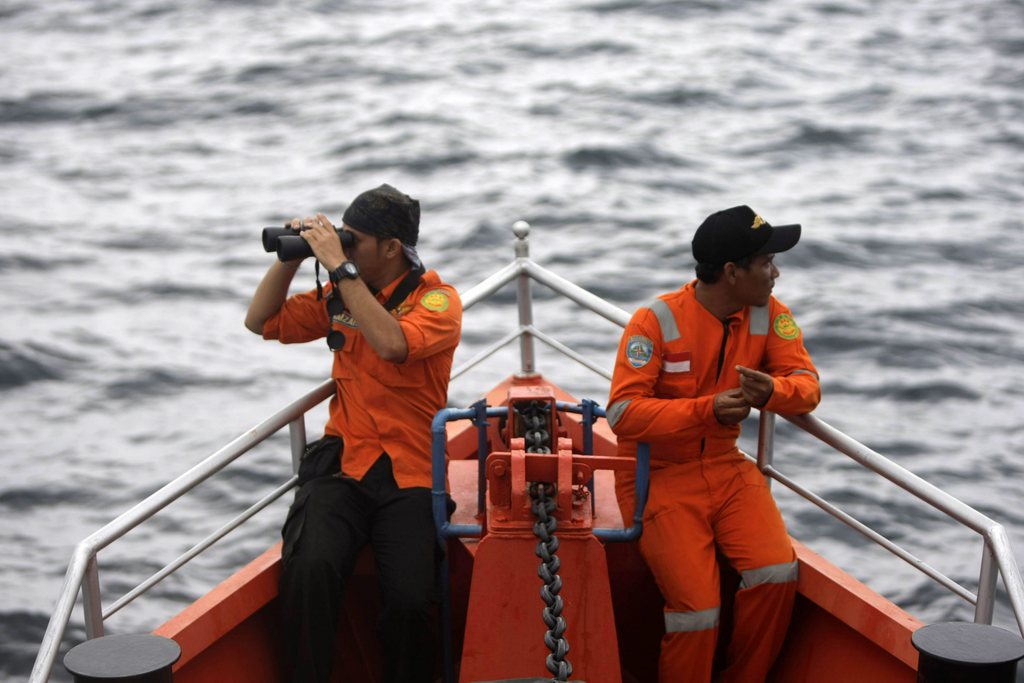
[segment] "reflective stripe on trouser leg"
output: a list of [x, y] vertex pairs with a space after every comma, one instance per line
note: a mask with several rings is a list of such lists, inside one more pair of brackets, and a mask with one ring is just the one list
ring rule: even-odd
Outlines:
[[721, 683], [746, 683], [765, 680], [785, 639], [785, 635], [790, 627], [790, 619], [793, 614], [793, 605], [797, 592], [797, 581], [780, 584], [765, 584], [737, 591], [733, 612], [732, 638], [729, 642], [726, 658], [728, 666], [722, 673]]
[[696, 611], [664, 611], [666, 634], [662, 640], [659, 661], [659, 683], [709, 683], [711, 677], [713, 655], [718, 637], [719, 607]]
[[741, 572], [741, 580], [739, 588], [744, 589], [767, 583], [786, 583], [798, 580], [798, 562], [794, 561], [762, 567]]
[[689, 632], [706, 630], [717, 627], [719, 623], [720, 607], [687, 612], [669, 611], [664, 612], [666, 633]]
[[776, 658], [787, 633], [797, 586], [798, 563], [794, 561], [741, 572], [741, 585], [736, 594], [733, 615], [734, 621], [732, 638], [729, 645], [727, 657], [728, 665], [720, 677], [721, 683], [744, 683], [764, 680]]

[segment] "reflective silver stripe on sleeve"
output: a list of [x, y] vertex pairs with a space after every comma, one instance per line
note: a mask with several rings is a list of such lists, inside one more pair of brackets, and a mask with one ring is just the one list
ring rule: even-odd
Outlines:
[[790, 373], [790, 376], [798, 374], [807, 374], [814, 377], [815, 379], [820, 381], [819, 376], [815, 373], [809, 370], [803, 369], [798, 369]]
[[767, 306], [750, 306], [749, 329], [749, 335], [767, 335], [769, 330], [769, 311]]
[[607, 409], [606, 414], [607, 421], [613, 429], [621, 417], [631, 400], [630, 398], [629, 400], [619, 401], [613, 404]]
[[785, 583], [796, 581], [798, 577], [798, 561], [772, 565], [741, 572], [740, 589], [750, 588], [758, 585], [774, 583]]
[[718, 627], [720, 608], [717, 607], [699, 611], [685, 612], [664, 612], [666, 633], [703, 631]]
[[670, 342], [681, 337], [674, 315], [666, 302], [660, 299], [656, 299], [645, 307], [650, 309], [655, 315], [659, 323], [661, 329], [663, 342]]

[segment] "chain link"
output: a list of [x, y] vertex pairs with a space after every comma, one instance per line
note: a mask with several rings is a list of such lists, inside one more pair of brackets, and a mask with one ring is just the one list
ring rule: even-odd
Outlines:
[[562, 588], [562, 580], [558, 573], [560, 561], [556, 554], [560, 543], [554, 533], [557, 528], [557, 521], [552, 515], [556, 506], [554, 498], [549, 497], [553, 492], [553, 485], [546, 483], [532, 483], [529, 494], [533, 500], [532, 510], [538, 521], [533, 525], [533, 533], [539, 539], [534, 553], [542, 560], [537, 573], [543, 582], [541, 597], [545, 604], [541, 617], [548, 628], [543, 640], [551, 653], [546, 657], [546, 667], [553, 676], [552, 682], [565, 682], [572, 673], [572, 665], [566, 657], [570, 649], [568, 641], [563, 637], [567, 627], [565, 619], [561, 616], [564, 606], [563, 600], [559, 594]]
[[534, 453], [551, 453], [550, 442], [550, 434], [548, 430], [546, 410], [549, 404], [534, 399], [524, 406], [520, 404], [515, 408], [521, 418], [524, 426], [524, 438], [527, 452]]
[[[534, 553], [542, 560], [537, 573], [543, 582], [541, 597], [545, 604], [541, 617], [548, 628], [543, 640], [550, 651], [545, 663], [548, 670], [554, 677], [551, 683], [563, 683], [568, 681], [573, 669], [568, 659], [569, 643], [564, 637], [567, 625], [562, 615], [564, 603], [560, 595], [562, 580], [558, 573], [561, 561], [556, 554], [559, 547], [559, 540], [555, 535], [557, 520], [552, 515], [556, 507], [556, 501], [552, 496], [555, 488], [552, 484], [535, 482], [530, 485], [531, 509], [537, 519], [533, 527], [533, 533], [539, 539]], [[551, 443], [547, 420], [549, 403], [533, 400], [525, 405], [521, 404], [515, 408], [523, 422], [526, 451], [532, 453], [551, 453]]]

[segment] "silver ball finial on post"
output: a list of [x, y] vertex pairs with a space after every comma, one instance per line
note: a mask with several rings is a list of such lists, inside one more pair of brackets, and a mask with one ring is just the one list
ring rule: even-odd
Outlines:
[[530, 231], [530, 224], [523, 220], [518, 220], [512, 225], [512, 230], [516, 237], [515, 248], [515, 253], [517, 258], [525, 258], [529, 256], [529, 245], [528, 238]]

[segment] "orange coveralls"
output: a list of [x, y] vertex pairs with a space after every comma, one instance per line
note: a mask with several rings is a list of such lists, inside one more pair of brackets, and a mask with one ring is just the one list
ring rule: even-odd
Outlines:
[[[665, 599], [665, 635], [661, 648], [659, 680], [663, 683], [709, 682], [718, 631], [720, 600], [716, 547], [741, 575], [734, 610], [734, 627], [721, 680], [748, 683], [763, 681], [780, 648], [789, 624], [796, 587], [797, 563], [781, 517], [762, 475], [735, 445], [741, 427], [720, 425], [713, 412], [714, 395], [739, 386], [738, 364], [773, 376], [773, 393], [764, 408], [769, 411], [798, 414], [811, 412], [820, 400], [819, 378], [788, 309], [772, 296], [767, 307], [746, 307], [721, 322], [697, 301], [694, 281], [638, 309], [624, 332], [617, 356], [607, 412], [609, 422], [619, 439], [619, 456], [635, 457], [637, 442], [651, 443], [651, 483], [640, 549]], [[634, 475], [618, 473], [616, 487], [624, 519], [632, 519]]]

